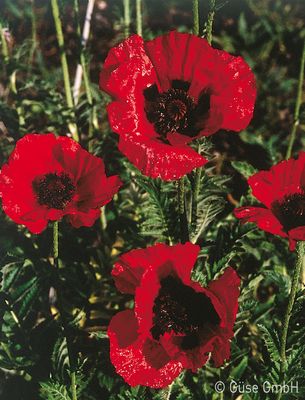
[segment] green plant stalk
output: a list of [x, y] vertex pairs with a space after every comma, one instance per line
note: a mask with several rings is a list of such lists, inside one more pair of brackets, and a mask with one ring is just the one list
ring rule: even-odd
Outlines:
[[297, 95], [295, 108], [294, 115], [294, 121], [289, 141], [286, 155], [286, 159], [289, 159], [291, 156], [293, 146], [296, 136], [297, 129], [299, 125], [300, 121], [299, 120], [299, 115], [300, 109], [302, 102], [302, 92], [304, 81], [305, 58], [305, 38], [304, 40], [300, 68], [298, 83]]
[[0, 31], [1, 37], [2, 53], [4, 60], [4, 61], [6, 64], [9, 60], [9, 54], [8, 47], [5, 36], [3, 27], [0, 20]]
[[[200, 187], [201, 176], [202, 172], [202, 168], [197, 168], [195, 171], [194, 184], [192, 202], [192, 217], [191, 215], [192, 230], [196, 229], [196, 223], [198, 207], [198, 198]], [[209, 44], [211, 44], [212, 40], [212, 36], [213, 22], [215, 14], [215, 0], [210, 0], [210, 9], [206, 25], [206, 37]], [[193, 30], [194, 34], [199, 35], [199, 5], [198, 0], [193, 0]]]
[[37, 23], [35, 11], [35, 0], [31, 0], [32, 7], [31, 14], [31, 29], [32, 39], [32, 43], [29, 56], [28, 70], [27, 71], [29, 74], [31, 67], [32, 63], [34, 60], [34, 55], [37, 47]]
[[[10, 76], [10, 85], [11, 89], [15, 96], [16, 99], [18, 94], [17, 90], [16, 81], [17, 70], [15, 70]], [[19, 126], [23, 126], [25, 125], [25, 121], [22, 112], [22, 107], [18, 106], [20, 107], [16, 107], [16, 109], [18, 116]]]
[[174, 382], [173, 382], [167, 387], [166, 387], [160, 391], [160, 398], [164, 400], [170, 400], [173, 386], [174, 384]]
[[206, 31], [206, 38], [209, 44], [211, 44], [212, 40], [213, 23], [215, 14], [215, 8], [216, 0], [210, 0], [210, 9], [207, 20]]
[[[91, 115], [89, 123], [89, 140], [88, 149], [90, 152], [93, 150], [92, 145], [92, 139], [94, 131], [99, 130], [99, 127], [97, 114], [97, 110], [93, 103], [93, 97], [90, 84], [89, 73], [85, 58], [84, 49], [81, 44], [80, 63], [82, 68], [84, 81], [85, 89], [87, 100], [91, 108]], [[77, 33], [80, 40], [81, 38], [81, 30], [79, 20], [79, 9], [78, 0], [74, 0], [74, 7], [76, 15], [77, 23]]]
[[[287, 367], [286, 348], [289, 323], [291, 316], [297, 292], [302, 268], [304, 268], [305, 262], [305, 242], [301, 241], [297, 243], [297, 258], [296, 263], [294, 269], [292, 282], [289, 297], [288, 304], [284, 318], [281, 338], [280, 345], [280, 369], [283, 379], [285, 375]], [[278, 393], [277, 400], [281, 399], [281, 393]]]
[[178, 209], [180, 225], [180, 235], [181, 243], [185, 243], [185, 242], [189, 241], [188, 224], [186, 211], [185, 202], [185, 181], [183, 176], [178, 182], [178, 189], [177, 193], [178, 197]]
[[199, 36], [200, 31], [199, 22], [199, 0], [193, 0], [193, 33], [194, 35]]
[[142, 36], [142, 0], [136, 0], [136, 30], [138, 35], [141, 36]]
[[[72, 396], [72, 400], [77, 400], [76, 383], [75, 363], [72, 354], [71, 340], [68, 334], [67, 323], [64, 312], [61, 299], [61, 295], [58, 287], [57, 289], [57, 298], [59, 311], [62, 323], [62, 327], [67, 344], [68, 355], [70, 368], [71, 390]], [[57, 273], [58, 273], [59, 267], [59, 230], [58, 221], [53, 222], [53, 262]], [[59, 282], [59, 275], [58, 277], [57, 277]]]
[[56, 32], [60, 53], [61, 64], [64, 82], [65, 93], [66, 97], [67, 107], [71, 110], [73, 121], [69, 123], [69, 128], [71, 133], [74, 140], [79, 141], [79, 138], [77, 126], [75, 122], [75, 114], [71, 86], [69, 73], [67, 60], [66, 53], [64, 47], [64, 39], [60, 17], [59, 13], [59, 9], [57, 0], [51, 0], [52, 10], [54, 20], [55, 24]]
[[[191, 218], [192, 228], [194, 229], [196, 225], [197, 212], [198, 202], [198, 197], [200, 184], [201, 172], [201, 168], [197, 168], [195, 172], [195, 180], [192, 199], [192, 209]], [[199, 30], [200, 32], [199, 23], [199, 0], [193, 0], [193, 34], [199, 36]]]
[[130, 0], [123, 0], [124, 10], [124, 34], [125, 38], [129, 38], [128, 37], [130, 33], [130, 22], [131, 24], [130, 15]]
[[[5, 65], [9, 62], [9, 58], [10, 58], [8, 47], [5, 36], [3, 27], [0, 21], [0, 33], [2, 48], [2, 55], [4, 59], [4, 68], [5, 70]], [[10, 87], [15, 96], [17, 95], [16, 77], [17, 71], [15, 71], [17, 70], [13, 71], [9, 78], [10, 82]], [[22, 108], [17, 106], [16, 110], [18, 115], [19, 125], [22, 126], [26, 123], [25, 122], [22, 113]]]

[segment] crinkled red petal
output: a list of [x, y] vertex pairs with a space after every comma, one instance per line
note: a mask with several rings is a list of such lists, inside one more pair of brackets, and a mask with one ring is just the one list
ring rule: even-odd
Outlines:
[[194, 35], [172, 31], [167, 34], [158, 37], [150, 41], [144, 42], [144, 48], [152, 63], [156, 72], [159, 84], [163, 91], [167, 91], [171, 86], [171, 80], [182, 80], [190, 83], [191, 85], [189, 92], [196, 100], [203, 89], [211, 84], [214, 58], [213, 57], [213, 49], [208, 45], [207, 41]]
[[207, 289], [212, 292], [218, 299], [223, 306], [226, 311], [227, 319], [227, 324], [225, 328], [229, 329], [233, 329], [235, 321], [238, 308], [238, 299], [240, 291], [239, 289], [240, 283], [240, 279], [236, 272], [232, 267], [227, 267], [224, 272], [218, 279], [211, 281]]
[[254, 223], [261, 229], [265, 231], [270, 233], [279, 235], [283, 237], [287, 237], [287, 234], [283, 231], [283, 227], [279, 221], [270, 210], [260, 207], [250, 207], [244, 206], [246, 207], [241, 207], [234, 210], [234, 216], [242, 220], [243, 223], [250, 222]]
[[158, 244], [142, 249], [136, 249], [122, 255], [114, 267], [112, 273], [117, 287], [120, 292], [134, 294], [136, 287], [140, 285], [143, 273], [147, 271], [156, 271], [161, 267], [169, 265], [183, 281], [190, 281], [190, 274], [199, 252], [199, 247], [188, 242], [184, 244], [178, 244], [174, 246], [169, 246], [165, 244]]
[[129, 310], [118, 313], [112, 318], [108, 330], [108, 334], [110, 341], [110, 354], [111, 360], [117, 371], [129, 385], [133, 386], [142, 385], [154, 388], [160, 388], [168, 386], [180, 373], [183, 368], [182, 364], [178, 361], [170, 360], [166, 353], [159, 344], [149, 340], [148, 338], [138, 335], [138, 326], [133, 311]]
[[160, 178], [167, 181], [172, 180], [176, 180], [189, 173], [194, 169], [204, 165], [209, 161], [187, 146], [171, 146], [155, 140], [147, 140], [140, 136], [132, 135], [125, 135], [120, 137], [119, 148], [126, 157], [145, 175], [154, 178]]
[[194, 349], [186, 350], [181, 349], [181, 341], [183, 336], [176, 335], [172, 332], [173, 333], [166, 333], [160, 338], [160, 342], [165, 350], [171, 358], [181, 362], [181, 363], [185, 369], [191, 369], [194, 373], [199, 368], [203, 367], [209, 358], [209, 354], [213, 349], [213, 343], [215, 340], [215, 336], [211, 334], [207, 335], [207, 336], [200, 346], [195, 347]]
[[256, 97], [256, 87], [255, 78], [253, 73], [248, 65], [242, 57], [235, 57], [224, 51], [220, 50], [214, 50], [215, 54], [214, 76], [213, 87], [212, 91], [213, 95], [211, 113], [214, 107], [218, 108], [222, 115], [222, 129], [237, 131], [241, 131], [247, 127], [252, 118], [254, 109], [254, 105]]
[[116, 99], [127, 100], [127, 99], [132, 100], [132, 95], [136, 92], [142, 93], [145, 88], [156, 82], [156, 76], [151, 62], [144, 50], [143, 43], [143, 39], [137, 35], [133, 35], [117, 46], [111, 49], [106, 59], [100, 75], [100, 88], [108, 93]]
[[248, 182], [252, 190], [253, 195], [260, 201], [269, 208], [273, 201], [282, 199], [286, 195], [294, 193], [299, 193], [302, 189], [302, 179], [304, 179], [305, 173], [305, 152], [301, 152], [297, 160], [291, 159], [283, 161], [275, 165], [268, 171], [262, 171], [257, 173], [249, 178]]
[[82, 212], [78, 210], [75, 213], [67, 215], [67, 219], [71, 224], [73, 227], [78, 228], [83, 227], [81, 226], [87, 227], [91, 227], [94, 223], [100, 216], [101, 212], [99, 208], [97, 209], [92, 209], [85, 212]]

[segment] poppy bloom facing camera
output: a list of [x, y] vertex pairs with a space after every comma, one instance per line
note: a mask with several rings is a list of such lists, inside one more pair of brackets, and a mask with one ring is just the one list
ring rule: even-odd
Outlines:
[[253, 222], [261, 229], [267, 232], [289, 238], [290, 250], [295, 250], [296, 241], [305, 240], [305, 152], [300, 152], [299, 156], [297, 160], [291, 159], [281, 162], [274, 166], [268, 171], [262, 171], [257, 173], [249, 178], [248, 182], [252, 190], [252, 194], [263, 203], [264, 207], [250, 207], [246, 206], [235, 209], [234, 213], [236, 217], [242, 219], [242, 222]]
[[199, 246], [189, 243], [172, 246], [158, 244], [149, 248], [130, 251], [122, 256], [112, 272], [117, 287], [121, 292], [135, 295], [135, 309], [120, 312], [112, 318], [108, 330], [110, 341], [110, 357], [117, 371], [130, 386], [141, 385], [157, 388], [168, 386], [185, 368], [195, 371], [206, 363], [210, 355], [216, 366], [220, 366], [230, 355], [230, 340], [233, 336], [233, 328], [237, 311], [240, 279], [232, 268], [227, 268], [223, 274], [204, 288], [197, 282], [191, 280], [191, 272], [199, 252]]
[[213, 49], [205, 40], [194, 35], [172, 31], [153, 40], [145, 42], [137, 35], [133, 35], [110, 51], [100, 76], [100, 88], [110, 94], [115, 100], [107, 107], [111, 128], [120, 135], [119, 148], [136, 167], [145, 175], [155, 178], [159, 177], [165, 180], [177, 179], [196, 168], [203, 165], [208, 161], [187, 145], [194, 139], [212, 134], [221, 129], [239, 131], [247, 127], [252, 117], [256, 95], [255, 80], [252, 71], [241, 57], [235, 57], [224, 51]]
[[33, 233], [39, 233], [46, 228], [49, 220], [53, 221], [58, 220], [67, 214], [69, 222], [75, 227], [91, 226], [100, 214], [100, 207], [110, 201], [121, 185], [121, 181], [118, 176], [107, 177], [105, 173], [104, 164], [101, 159], [92, 155], [85, 150], [75, 141], [67, 137], [57, 137], [53, 134], [28, 134], [18, 141], [14, 150], [10, 156], [8, 163], [4, 164], [0, 172], [0, 195], [4, 212], [16, 223], [24, 225]]

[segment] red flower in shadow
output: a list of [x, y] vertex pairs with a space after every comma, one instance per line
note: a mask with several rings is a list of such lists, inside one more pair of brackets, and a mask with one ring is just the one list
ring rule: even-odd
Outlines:
[[53, 134], [28, 134], [18, 141], [14, 150], [10, 156], [8, 163], [4, 164], [0, 172], [0, 195], [4, 212], [16, 223], [24, 225], [33, 233], [39, 233], [46, 228], [49, 220], [53, 221], [58, 220], [67, 215], [70, 223], [77, 228], [81, 226], [91, 226], [100, 214], [100, 207], [109, 202], [122, 184], [118, 176], [107, 177], [105, 173], [104, 164], [101, 159], [92, 155], [85, 150], [75, 141], [67, 137], [57, 137]]
[[143, 385], [155, 388], [168, 386], [179, 374], [185, 368], [195, 371], [206, 363], [210, 355], [216, 366], [220, 366], [230, 355], [230, 340], [233, 336], [233, 327], [237, 312], [240, 280], [233, 268], [227, 268], [223, 274], [204, 288], [197, 282], [191, 280], [191, 272], [199, 251], [199, 246], [188, 243], [172, 246], [158, 244], [149, 248], [130, 251], [122, 256], [112, 272], [117, 288], [124, 293], [135, 294], [135, 309], [120, 312], [112, 318], [108, 330], [111, 360], [117, 371], [130, 386]]
[[255, 78], [250, 68], [241, 57], [235, 57], [224, 51], [213, 49], [205, 40], [194, 35], [174, 31], [145, 43], [140, 36], [133, 35], [110, 51], [100, 75], [100, 88], [110, 94], [115, 100], [107, 106], [111, 128], [120, 135], [119, 148], [136, 167], [145, 175], [155, 178], [159, 177], [165, 180], [177, 179], [208, 161], [186, 144], [197, 138], [210, 135], [221, 129], [239, 131], [247, 127], [252, 117], [256, 95]]
[[305, 152], [301, 152], [297, 160], [291, 159], [281, 162], [274, 166], [268, 171], [262, 171], [257, 173], [249, 178], [248, 182], [252, 190], [252, 194], [266, 207], [241, 207], [233, 211], [236, 217], [242, 219], [242, 222], [253, 222], [261, 229], [267, 232], [289, 238], [290, 250], [295, 250], [296, 241], [305, 240]]

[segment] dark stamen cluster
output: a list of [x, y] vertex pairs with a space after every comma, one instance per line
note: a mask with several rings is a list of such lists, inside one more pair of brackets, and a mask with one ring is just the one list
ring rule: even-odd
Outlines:
[[155, 301], [153, 309], [154, 314], [153, 325], [151, 331], [153, 338], [157, 340], [166, 332], [173, 331], [178, 334], [184, 334], [181, 344], [182, 349], [192, 349], [200, 344], [200, 332], [209, 327], [219, 324], [220, 319], [209, 298], [202, 293], [198, 293], [190, 287], [183, 284], [180, 279], [173, 276], [168, 276], [161, 281], [161, 287], [158, 295]]
[[165, 136], [167, 133], [172, 132], [181, 131], [187, 128], [191, 112], [194, 108], [194, 101], [186, 92], [181, 89], [173, 89], [173, 88], [159, 95], [157, 99], [148, 106], [146, 111], [148, 120], [154, 124], [156, 130], [161, 136]]
[[153, 123], [157, 133], [164, 139], [168, 133], [177, 132], [192, 137], [196, 136], [203, 126], [209, 110], [210, 104], [209, 100], [210, 96], [205, 93], [201, 95], [196, 106], [194, 99], [187, 93], [190, 86], [188, 82], [177, 80], [173, 80], [172, 87], [167, 92], [159, 93], [156, 84], [144, 90], [146, 116], [149, 122]]
[[282, 201], [276, 201], [272, 204], [271, 208], [273, 213], [279, 220], [283, 226], [285, 231], [289, 232], [288, 231], [297, 227], [305, 225], [305, 193], [303, 192], [301, 193], [297, 193], [285, 196]]
[[34, 181], [33, 184], [33, 188], [37, 196], [38, 201], [40, 205], [45, 205], [49, 208], [54, 208], [62, 211], [71, 200], [75, 192], [75, 187], [70, 177], [65, 173], [58, 174], [56, 173], [48, 173], [41, 178]]

